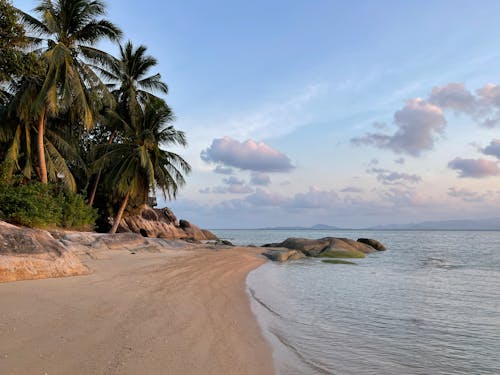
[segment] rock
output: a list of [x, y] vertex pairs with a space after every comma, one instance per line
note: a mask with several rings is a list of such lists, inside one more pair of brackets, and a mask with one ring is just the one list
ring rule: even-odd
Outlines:
[[378, 251], [382, 251], [386, 250], [386, 247], [380, 242], [374, 239], [364, 238], [360, 238], [356, 241], [358, 242], [366, 244], [374, 248], [374, 249]]
[[221, 245], [234, 247], [235, 245], [229, 241], [227, 240], [223, 240], [217, 239], [215, 243], [217, 245]]
[[173, 212], [169, 208], [155, 209], [145, 205], [141, 210], [139, 214], [123, 217], [116, 232], [121, 233], [137, 233], [145, 237], [171, 239], [184, 239], [191, 238], [197, 241], [212, 240], [216, 240], [217, 236], [207, 230], [202, 230], [195, 225], [184, 220], [178, 221]]
[[[332, 246], [346, 249], [350, 249], [359, 251], [365, 254], [369, 254], [375, 252], [375, 249], [368, 245], [363, 243], [358, 242], [354, 240], [346, 238], [330, 238], [332, 242]], [[335, 242], [332, 241], [335, 240]]]
[[[205, 229], [201, 229], [201, 230], [205, 237], [205, 240], [218, 240], [218, 237], [210, 231]], [[228, 240], [227, 242], [229, 242]]]
[[330, 245], [330, 241], [323, 239], [317, 239], [293, 238], [289, 238], [284, 241], [280, 243], [275, 243], [263, 245], [263, 247], [281, 247], [295, 250], [299, 250], [303, 253], [308, 256], [318, 256], [321, 251]]
[[144, 237], [178, 239], [188, 237], [184, 231], [178, 227], [178, 222], [175, 216], [168, 208], [160, 209], [154, 209], [146, 207], [141, 210], [140, 214], [136, 215], [127, 216], [122, 219], [118, 228], [117, 232], [122, 233], [130, 232], [140, 234]]
[[205, 236], [203, 232], [202, 232], [200, 228], [186, 220], [180, 220], [179, 222], [179, 226], [187, 235], [187, 237], [193, 240], [199, 241], [201, 240], [205, 240]]
[[283, 262], [289, 260], [295, 260], [300, 259], [305, 257], [305, 256], [301, 251], [286, 249], [272, 249], [262, 253], [262, 254], [271, 260]]
[[0, 221], [0, 282], [70, 276], [87, 274], [91, 271], [85, 266], [81, 262], [75, 254], [67, 249], [61, 242], [53, 238], [48, 231], [19, 227]]
[[332, 258], [364, 258], [366, 254], [358, 250], [352, 249], [348, 249], [336, 247], [329, 247], [323, 251], [317, 256], [319, 257]]
[[262, 247], [282, 247], [294, 250], [299, 250], [307, 256], [316, 257], [345, 257], [362, 258], [366, 254], [375, 252], [374, 248], [366, 244], [345, 238], [326, 237], [319, 239], [289, 238], [280, 243], [267, 244]]

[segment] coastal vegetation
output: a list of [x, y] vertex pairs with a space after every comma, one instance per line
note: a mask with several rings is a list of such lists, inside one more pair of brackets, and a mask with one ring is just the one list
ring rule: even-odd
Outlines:
[[[137, 213], [148, 204], [150, 195], [160, 191], [165, 198], [173, 199], [185, 181], [184, 176], [190, 172], [190, 166], [181, 156], [171, 151], [172, 146], [186, 147], [187, 143], [185, 134], [173, 126], [174, 114], [164, 99], [169, 90], [160, 73], [151, 73], [158, 61], [148, 54], [145, 45], [136, 46], [130, 41], [123, 43], [123, 31], [106, 17], [106, 6], [99, 0], [39, 0], [31, 15], [18, 10], [7, 0], [0, 1], [0, 219], [28, 226], [57, 226], [69, 228], [94, 227], [115, 232], [124, 212]], [[114, 43], [118, 52], [117, 58], [98, 48], [100, 42]]]

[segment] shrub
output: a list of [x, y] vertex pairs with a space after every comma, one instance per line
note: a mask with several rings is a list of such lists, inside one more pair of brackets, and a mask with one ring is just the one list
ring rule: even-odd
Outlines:
[[65, 191], [62, 212], [62, 219], [61, 224], [64, 228], [87, 229], [93, 229], [97, 216], [97, 209], [93, 209], [89, 207], [82, 196], [69, 191]]
[[11, 223], [33, 227], [55, 227], [55, 226], [67, 228], [93, 228], [97, 214], [95, 210], [87, 206], [82, 196], [69, 191], [60, 191], [60, 187], [50, 184], [43, 184], [36, 182], [32, 182], [25, 184], [21, 184], [16, 186], [3, 184], [0, 187], [0, 218]]

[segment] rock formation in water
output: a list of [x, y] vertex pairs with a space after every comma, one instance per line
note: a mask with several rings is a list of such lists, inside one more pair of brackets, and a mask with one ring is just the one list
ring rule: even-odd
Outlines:
[[385, 251], [386, 249], [384, 245], [378, 241], [374, 239], [362, 238], [360, 238], [356, 241], [369, 245], [374, 248], [378, 251]]
[[319, 239], [289, 238], [282, 242], [263, 245], [262, 247], [273, 248], [263, 254], [267, 257], [272, 260], [282, 261], [295, 258], [298, 255], [288, 256], [290, 250], [298, 252], [306, 256], [312, 257], [335, 258], [364, 258], [365, 254], [369, 254], [378, 251], [385, 250], [385, 247], [378, 241], [370, 239], [361, 239], [357, 241], [345, 238], [326, 237]]

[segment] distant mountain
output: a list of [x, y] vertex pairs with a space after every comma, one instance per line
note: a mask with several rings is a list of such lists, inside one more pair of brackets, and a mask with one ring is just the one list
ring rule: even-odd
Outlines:
[[317, 224], [309, 227], [297, 226], [276, 227], [272, 227], [258, 228], [260, 230], [333, 230], [340, 229], [340, 228], [333, 226], [322, 224]]
[[366, 229], [385, 230], [500, 230], [500, 217], [495, 218], [481, 219], [448, 220], [442, 221], [428, 221], [416, 223], [402, 224], [394, 224], [375, 226]]

